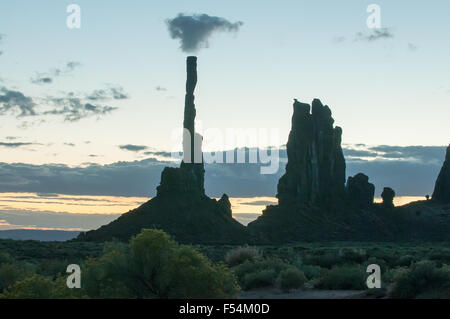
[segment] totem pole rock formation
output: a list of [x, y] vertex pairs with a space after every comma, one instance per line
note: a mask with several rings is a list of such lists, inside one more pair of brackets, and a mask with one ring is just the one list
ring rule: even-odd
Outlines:
[[445, 203], [445, 204], [450, 203], [450, 144], [446, 151], [446, 156], [445, 160], [438, 177], [435, 184], [435, 188], [432, 197], [433, 200], [438, 202]]
[[204, 173], [205, 173], [202, 154], [202, 136], [195, 132], [195, 121], [196, 113], [194, 92], [197, 82], [197, 57], [191, 56], [187, 58], [187, 75], [183, 129], [184, 127], [183, 140], [183, 160], [179, 169], [173, 168], [165, 168], [162, 173], [160, 186], [157, 189], [158, 195], [181, 193], [188, 193], [200, 195], [205, 195], [204, 184]]
[[295, 100], [294, 105], [294, 113], [292, 119], [292, 127], [287, 145], [288, 162], [284, 176], [279, 180], [277, 197], [280, 205], [289, 204], [295, 202], [318, 204], [343, 199], [345, 195], [345, 161], [341, 146], [342, 128], [333, 126], [334, 121], [331, 111], [327, 105], [323, 105], [320, 100], [316, 99], [312, 103], [312, 113], [310, 104], [301, 103]]

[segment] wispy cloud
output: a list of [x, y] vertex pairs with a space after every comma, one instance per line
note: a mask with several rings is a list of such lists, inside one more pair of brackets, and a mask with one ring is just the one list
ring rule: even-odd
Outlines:
[[55, 68], [47, 72], [43, 73], [41, 73], [37, 72], [34, 77], [30, 78], [31, 83], [38, 84], [49, 84], [53, 83], [54, 78], [62, 76], [71, 74], [75, 69], [81, 66], [81, 63], [73, 61], [70, 61], [66, 63], [66, 65], [62, 68]]
[[413, 52], [417, 51], [419, 48], [418, 46], [412, 43], [408, 43], [408, 49]]
[[36, 143], [24, 142], [20, 142], [10, 143], [0, 142], [0, 147], [13, 148], [17, 148], [25, 146], [34, 145], [36, 145]]
[[139, 152], [148, 149], [148, 147], [146, 146], [140, 145], [129, 144], [125, 145], [120, 145], [119, 147], [120, 149], [135, 152]]
[[380, 40], [394, 38], [394, 34], [390, 28], [382, 28], [378, 29], [371, 29], [371, 31], [367, 33], [368, 32], [358, 32], [355, 37], [355, 41], [359, 41], [372, 42]]
[[117, 100], [121, 100], [128, 99], [130, 95], [126, 93], [122, 87], [118, 86], [116, 87], [110, 87], [106, 89], [101, 89], [95, 90], [91, 93], [86, 96], [86, 99], [93, 101]]
[[18, 114], [18, 117], [33, 116], [37, 115], [36, 109], [36, 104], [31, 97], [26, 96], [21, 92], [13, 90], [10, 90], [5, 87], [0, 87], [0, 115], [4, 115], [8, 113]]
[[83, 102], [80, 98], [76, 97], [67, 97], [63, 98], [51, 97], [46, 99], [56, 107], [48, 111], [41, 113], [44, 115], [58, 115], [63, 116], [64, 120], [70, 122], [75, 122], [88, 117], [95, 116], [99, 117], [108, 114], [117, 109], [116, 107], [87, 103]]

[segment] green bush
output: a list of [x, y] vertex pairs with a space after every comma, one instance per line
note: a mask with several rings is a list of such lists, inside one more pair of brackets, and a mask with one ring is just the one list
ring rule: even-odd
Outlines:
[[13, 285], [18, 281], [23, 279], [28, 276], [32, 275], [34, 271], [32, 266], [24, 262], [19, 262], [15, 261], [12, 263], [6, 263], [0, 264], [0, 293], [7, 289], [9, 287]]
[[365, 270], [362, 266], [359, 265], [347, 266], [335, 266], [330, 270], [326, 271], [322, 277], [320, 277], [315, 286], [316, 288], [323, 289], [337, 290], [341, 289], [358, 290], [363, 290], [367, 288], [366, 283], [367, 278], [367, 274]]
[[308, 265], [302, 265], [299, 269], [304, 273], [305, 277], [309, 280], [315, 279], [320, 277], [323, 271], [323, 270], [320, 266]]
[[361, 249], [351, 248], [343, 248], [345, 249], [341, 249], [340, 254], [344, 263], [352, 264], [353, 263], [360, 263], [364, 262], [367, 258], [366, 253], [365, 251]]
[[239, 247], [231, 250], [226, 254], [225, 258], [225, 262], [230, 266], [236, 266], [245, 262], [249, 260], [253, 260], [257, 259], [260, 255], [259, 251], [256, 248], [248, 246], [242, 246], [244, 247]]
[[320, 277], [321, 274], [323, 270], [320, 266], [304, 264], [303, 263], [302, 259], [298, 258], [292, 264], [298, 269], [303, 272], [307, 280], [311, 280]]
[[242, 288], [246, 290], [254, 288], [264, 287], [269, 286], [273, 286], [278, 275], [282, 271], [290, 267], [290, 265], [286, 263], [279, 259], [264, 259], [253, 261], [247, 261], [240, 265], [236, 266], [233, 270], [238, 279], [238, 281]]
[[409, 266], [413, 263], [417, 261], [415, 257], [411, 255], [404, 255], [400, 257], [397, 262], [397, 266]]
[[298, 269], [293, 267], [285, 270], [281, 271], [278, 277], [276, 282], [278, 287], [284, 292], [288, 292], [292, 289], [296, 289], [302, 287], [307, 280], [304, 273]]
[[277, 274], [275, 270], [271, 269], [266, 269], [254, 272], [245, 275], [242, 281], [243, 289], [246, 290], [257, 288], [274, 286], [277, 275]]
[[305, 265], [306, 264], [307, 264], [319, 266], [325, 268], [331, 268], [336, 265], [342, 264], [344, 260], [343, 259], [337, 252], [325, 252], [325, 253], [318, 255], [309, 255], [304, 258]]
[[11, 299], [64, 299], [73, 297], [73, 290], [67, 288], [65, 280], [61, 277], [59, 277], [55, 280], [50, 279], [52, 278], [36, 274], [27, 277], [20, 281], [18, 281], [7, 289], [0, 296], [0, 298]]
[[409, 299], [414, 298], [422, 294], [426, 294], [430, 292], [437, 292], [448, 293], [450, 289], [450, 267], [446, 266], [447, 267], [438, 268], [434, 262], [430, 261], [422, 261], [412, 265], [410, 268], [399, 273], [393, 280], [393, 284], [390, 293], [390, 298]]
[[98, 259], [90, 260], [87, 264], [87, 268], [84, 287], [85, 295], [96, 298], [229, 298], [236, 297], [239, 290], [235, 277], [224, 264], [214, 265], [204, 256], [190, 246], [179, 245], [161, 230], [144, 230], [131, 240], [129, 245], [113, 244], [106, 246], [104, 255]]

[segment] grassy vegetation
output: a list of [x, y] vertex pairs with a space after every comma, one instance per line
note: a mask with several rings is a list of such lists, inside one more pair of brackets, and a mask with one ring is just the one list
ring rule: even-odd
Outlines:
[[[30, 241], [21, 241], [0, 240], [0, 297], [7, 298], [119, 298], [167, 298], [202, 297], [213, 298], [236, 297], [240, 290], [264, 289], [269, 288], [287, 292], [297, 289], [354, 290], [365, 290], [369, 296], [395, 298], [450, 298], [450, 246], [446, 243], [397, 244], [385, 243], [306, 243], [278, 246], [191, 246], [179, 245], [162, 232], [150, 231], [136, 237], [128, 244], [113, 242], [105, 244], [76, 242], [56, 243], [42, 243]], [[65, 287], [66, 267], [70, 264], [80, 264], [82, 271], [82, 289], [70, 290]], [[368, 291], [366, 285], [366, 267], [371, 264], [379, 264], [382, 274], [382, 288]]]

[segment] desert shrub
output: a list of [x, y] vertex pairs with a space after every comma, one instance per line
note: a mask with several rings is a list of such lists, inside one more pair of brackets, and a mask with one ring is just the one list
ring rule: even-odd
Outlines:
[[319, 278], [315, 286], [316, 288], [323, 289], [328, 289], [335, 290], [342, 289], [359, 290], [363, 290], [367, 288], [366, 284], [367, 276], [365, 269], [359, 265], [354, 265], [352, 266], [346, 265], [344, 266], [336, 266], [329, 270], [324, 273], [322, 277]]
[[244, 263], [245, 261], [257, 259], [260, 255], [258, 249], [248, 246], [242, 246], [244, 247], [239, 247], [231, 250], [226, 254], [225, 258], [225, 262], [230, 266], [235, 266]]
[[[37, 267], [36, 272], [39, 274], [46, 276], [51, 276], [55, 277], [59, 275], [64, 275], [66, 274], [67, 266], [76, 262], [70, 262], [66, 260], [48, 259], [50, 260], [45, 260], [41, 261]], [[79, 263], [78, 260], [77, 263]]]
[[114, 297], [133, 298], [228, 298], [235, 297], [240, 290], [233, 275], [224, 264], [214, 265], [203, 255], [190, 246], [179, 245], [161, 230], [144, 230], [131, 240], [129, 245], [115, 244], [105, 248], [105, 253], [101, 258], [88, 261], [85, 283], [85, 291], [88, 296], [96, 298]]
[[433, 251], [428, 254], [428, 259], [437, 263], [439, 263], [450, 264], [450, 251], [448, 250], [443, 250], [439, 249], [438, 251]]
[[0, 251], [0, 265], [3, 264], [7, 263], [11, 263], [15, 260], [13, 258], [8, 252]]
[[287, 292], [288, 292], [292, 289], [296, 289], [302, 287], [307, 280], [305, 274], [297, 268], [292, 267], [285, 270], [281, 271], [276, 281], [277, 287], [279, 287], [282, 291]]
[[398, 253], [397, 253], [393, 250], [389, 248], [383, 247], [375, 247], [375, 248], [370, 249], [368, 254], [372, 257], [379, 259], [383, 259], [386, 263], [387, 265], [391, 267], [395, 266], [398, 259]]
[[263, 269], [265, 270], [260, 270], [255, 272], [249, 273], [245, 275], [242, 281], [242, 287], [245, 291], [246, 290], [257, 288], [273, 286], [277, 277], [277, 274], [275, 270], [271, 269]]
[[320, 266], [304, 264], [302, 259], [301, 258], [297, 258], [293, 263], [293, 267], [294, 266], [298, 269], [303, 272], [307, 280], [312, 280], [312, 279], [320, 277], [321, 274], [323, 270]]
[[336, 265], [342, 264], [343, 262], [343, 258], [336, 252], [325, 252], [325, 253], [318, 255], [309, 255], [305, 256], [304, 261], [305, 264], [307, 264], [319, 266], [325, 268], [331, 268]]
[[390, 297], [393, 298], [409, 299], [414, 298], [421, 294], [425, 294], [429, 292], [445, 291], [449, 292], [450, 286], [450, 267], [446, 267], [438, 268], [434, 262], [430, 261], [422, 261], [412, 265], [410, 268], [399, 273], [393, 280], [393, 284], [390, 293]]
[[278, 275], [282, 271], [290, 267], [290, 265], [279, 259], [275, 258], [269, 259], [264, 259], [253, 261], [247, 261], [235, 267], [233, 270], [238, 279], [238, 281], [242, 288], [246, 290], [254, 288], [269, 286], [273, 286]]
[[397, 266], [409, 266], [417, 260], [414, 256], [410, 255], [402, 255], [397, 261]]
[[305, 277], [309, 280], [314, 279], [320, 277], [323, 270], [320, 266], [308, 265], [302, 265], [300, 268], [300, 270], [304, 273]]
[[340, 255], [344, 263], [352, 264], [353, 263], [360, 263], [364, 262], [367, 258], [366, 253], [365, 251], [361, 249], [349, 248], [345, 248], [340, 251]]
[[18, 281], [23, 279], [28, 276], [32, 275], [34, 272], [34, 268], [32, 265], [22, 262], [13, 261], [12, 263], [6, 263], [0, 264], [0, 293], [9, 287], [13, 285]]
[[389, 267], [384, 259], [373, 257], [369, 257], [366, 262], [363, 264], [366, 269], [367, 269], [367, 266], [373, 264], [379, 265], [382, 273], [385, 273], [389, 268]]
[[74, 291], [67, 288], [65, 280], [61, 277], [58, 277], [55, 281], [51, 278], [36, 274], [32, 274], [17, 282], [4, 291], [0, 296], [0, 298], [9, 299], [58, 299], [71, 298]]

